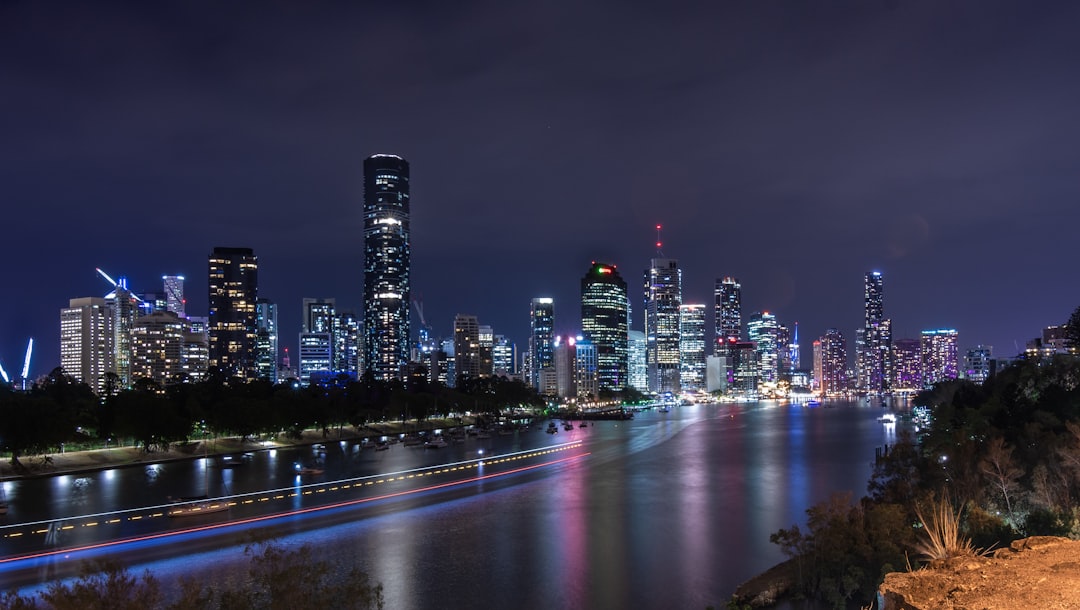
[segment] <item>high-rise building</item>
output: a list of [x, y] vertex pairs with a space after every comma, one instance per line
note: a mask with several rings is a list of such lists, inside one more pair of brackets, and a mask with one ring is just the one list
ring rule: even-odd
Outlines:
[[747, 398], [757, 398], [758, 392], [760, 378], [759, 371], [759, 359], [755, 344], [751, 341], [736, 341], [728, 340], [724, 353], [724, 359], [729, 363], [728, 372], [728, 390], [735, 395]]
[[984, 383], [989, 377], [992, 371], [993, 365], [993, 355], [991, 346], [979, 345], [968, 350], [965, 357], [964, 377], [976, 383]]
[[494, 374], [501, 377], [509, 377], [516, 374], [515, 364], [516, 358], [516, 347], [505, 335], [495, 335], [492, 353]]
[[209, 301], [209, 365], [229, 377], [236, 377], [248, 381], [256, 378], [256, 340], [258, 328], [256, 310], [258, 265], [256, 256], [251, 248], [215, 247], [208, 259]]
[[922, 366], [920, 341], [916, 339], [897, 339], [892, 346], [892, 391], [909, 394], [922, 390], [921, 372]]
[[682, 304], [680, 308], [680, 382], [682, 391], [689, 392], [705, 391], [706, 353], [705, 324], [706, 304]]
[[480, 327], [476, 315], [456, 314], [454, 322], [454, 351], [455, 371], [457, 379], [475, 379], [481, 377]]
[[747, 332], [748, 338], [753, 344], [758, 357], [758, 370], [760, 383], [775, 385], [779, 379], [779, 324], [774, 314], [764, 311], [751, 314], [747, 323]]
[[619, 391], [628, 385], [628, 314], [627, 285], [614, 265], [593, 262], [581, 282], [581, 316], [582, 335], [597, 353], [598, 381], [600, 390]]
[[630, 330], [628, 334], [628, 378], [630, 387], [644, 393], [648, 391], [648, 382], [646, 358], [646, 340], [645, 335], [642, 331]]
[[278, 312], [276, 304], [265, 298], [256, 298], [256, 378], [268, 380], [275, 385], [278, 381], [278, 367], [277, 363], [278, 341]]
[[187, 320], [170, 311], [156, 311], [151, 314], [139, 317], [131, 327], [131, 346], [132, 351], [131, 368], [132, 377], [151, 380], [161, 387], [185, 380], [183, 362], [185, 333], [189, 325]]
[[738, 341], [741, 337], [741, 285], [736, 277], [725, 277], [716, 280], [714, 295], [715, 299], [714, 310], [715, 340], [714, 351], [722, 348], [732, 341]]
[[883, 275], [875, 271], [864, 275], [864, 327], [856, 333], [856, 387], [862, 393], [870, 395], [879, 395], [887, 393], [890, 388], [890, 361], [892, 337], [891, 332], [891, 321], [884, 318], [883, 295]]
[[646, 312], [645, 329], [647, 345], [647, 359], [649, 388], [651, 392], [679, 394], [680, 390], [680, 370], [679, 335], [681, 296], [681, 272], [676, 259], [657, 258], [651, 260], [650, 268], [645, 272], [645, 308]]
[[176, 275], [166, 275], [162, 276], [163, 284], [163, 288], [166, 304], [166, 310], [174, 313], [179, 317], [183, 318], [186, 317], [186, 301], [184, 295], [184, 276]]
[[924, 388], [930, 388], [939, 382], [958, 378], [959, 365], [958, 367], [957, 331], [953, 329], [922, 330], [920, 348], [922, 360], [922, 382]]
[[529, 363], [528, 377], [532, 386], [539, 389], [541, 372], [554, 367], [554, 310], [553, 299], [544, 297], [532, 298], [530, 316]]
[[816, 343], [820, 351], [815, 354], [816, 375], [817, 385], [823, 397], [842, 395], [847, 389], [847, 349], [846, 342], [841, 332], [834, 328], [830, 328]]
[[332, 372], [332, 352], [333, 344], [331, 332], [300, 332], [299, 337], [299, 360], [298, 379], [302, 385], [307, 385], [314, 381], [325, 380]]
[[354, 311], [340, 311], [334, 318], [333, 336], [334, 344], [333, 354], [334, 360], [332, 364], [334, 371], [346, 373], [355, 378], [359, 377], [363, 369], [361, 362], [361, 350], [360, 346], [362, 335], [361, 321]]
[[481, 377], [488, 377], [494, 375], [494, 339], [495, 337], [493, 329], [490, 325], [481, 325], [478, 332], [479, 346], [479, 354], [480, 362], [479, 373]]
[[410, 274], [411, 270], [410, 237], [409, 164], [397, 155], [377, 154], [364, 160], [364, 360], [366, 368], [378, 380], [403, 380], [405, 366], [409, 357], [410, 333]]
[[574, 353], [574, 381], [575, 393], [578, 401], [588, 401], [598, 399], [599, 387], [599, 375], [598, 352], [595, 345], [587, 339], [582, 337], [576, 337], [572, 342]]
[[60, 365], [66, 374], [87, 385], [100, 396], [104, 396], [106, 392], [107, 373], [115, 371], [115, 348], [114, 317], [110, 306], [104, 298], [86, 297], [70, 299], [69, 306], [60, 310]]
[[127, 288], [127, 281], [126, 277], [120, 277], [116, 286], [105, 298], [113, 314], [114, 346], [115, 353], [114, 362], [114, 370], [121, 388], [130, 388], [133, 381], [131, 370], [131, 330], [134, 323], [139, 314], [139, 299]]

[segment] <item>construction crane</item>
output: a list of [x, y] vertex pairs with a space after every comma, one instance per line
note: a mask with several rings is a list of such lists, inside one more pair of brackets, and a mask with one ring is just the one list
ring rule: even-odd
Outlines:
[[2, 378], [4, 383], [8, 384], [10, 383], [10, 379], [3, 367], [1, 362], [0, 365], [0, 378]]
[[28, 376], [33, 346], [33, 338], [30, 338], [28, 344], [24, 360], [22, 371], [22, 389], [26, 391], [26, 384]]
[[112, 278], [101, 269], [96, 267], [96, 271], [106, 280], [111, 284], [114, 290], [105, 296], [104, 298], [116, 298], [116, 289], [121, 288], [129, 291], [130, 296], [137, 301], [142, 302], [142, 299], [128, 290], [126, 278], [121, 276], [120, 281], [118, 282]]

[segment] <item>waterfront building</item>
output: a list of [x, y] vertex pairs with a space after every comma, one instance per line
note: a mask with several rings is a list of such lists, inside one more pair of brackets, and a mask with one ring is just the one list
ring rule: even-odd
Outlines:
[[527, 370], [529, 382], [534, 388], [541, 389], [540, 375], [542, 370], [554, 368], [554, 310], [553, 299], [545, 297], [532, 298], [530, 314], [530, 330], [528, 368]]
[[984, 383], [989, 377], [993, 370], [993, 361], [992, 346], [979, 345], [967, 350], [964, 363], [964, 377], [976, 383]]
[[753, 341], [733, 341], [729, 339], [725, 351], [729, 364], [729, 381], [728, 388], [731, 394], [739, 397], [753, 399], [759, 396], [759, 387], [760, 381], [758, 352]]
[[60, 366], [66, 374], [87, 385], [100, 397], [106, 394], [106, 373], [115, 372], [114, 317], [110, 306], [103, 297], [70, 298], [68, 307], [60, 309]]
[[278, 344], [278, 310], [276, 304], [268, 299], [260, 297], [256, 299], [256, 353], [255, 360], [256, 378], [268, 380], [275, 385], [278, 380], [278, 366], [277, 362]]
[[714, 291], [714, 305], [715, 349], [721, 349], [731, 342], [740, 340], [742, 324], [741, 315], [741, 285], [737, 278], [728, 276], [721, 279], [716, 279]]
[[410, 328], [410, 277], [411, 269], [410, 236], [409, 164], [398, 155], [376, 154], [364, 160], [364, 318], [363, 323], [364, 341], [363, 358], [366, 369], [379, 381], [403, 380], [404, 368], [409, 356]]
[[922, 380], [922, 372], [921, 345], [918, 339], [897, 339], [892, 346], [892, 388], [894, 392], [910, 394], [920, 391], [923, 387]]
[[646, 338], [644, 333], [640, 331], [628, 330], [628, 380], [631, 387], [643, 393], [648, 392], [648, 380], [646, 358]]
[[209, 309], [209, 364], [227, 377], [236, 377], [246, 381], [256, 378], [255, 356], [256, 352], [257, 319], [256, 312], [258, 264], [256, 256], [251, 248], [216, 247], [208, 257]]
[[494, 373], [497, 376], [511, 377], [516, 375], [517, 371], [514, 365], [516, 361], [516, 347], [505, 335], [495, 335], [492, 354]]
[[579, 402], [595, 401], [598, 397], [600, 388], [599, 381], [598, 351], [595, 345], [587, 339], [579, 336], [570, 340], [574, 351], [574, 394]]
[[161, 387], [184, 380], [185, 374], [183, 367], [183, 348], [187, 322], [172, 311], [156, 311], [136, 319], [131, 328], [131, 374], [134, 379], [149, 379]]
[[593, 262], [581, 281], [581, 316], [582, 336], [588, 340], [597, 353], [599, 385], [601, 390], [620, 391], [628, 384], [628, 304], [627, 285], [614, 265]]
[[953, 329], [922, 330], [920, 348], [922, 360], [922, 382], [924, 388], [930, 388], [939, 382], [958, 378], [959, 368], [958, 364], [957, 331]]
[[179, 317], [183, 318], [186, 317], [186, 300], [184, 294], [184, 276], [178, 275], [166, 275], [162, 276], [166, 310], [174, 313]]
[[864, 275], [864, 326], [856, 332], [856, 387], [859, 392], [871, 395], [880, 395], [889, 392], [890, 370], [889, 358], [891, 350], [891, 320], [884, 318], [883, 275], [875, 271]]
[[847, 344], [841, 332], [831, 327], [818, 341], [816, 347], [820, 352], [815, 354], [816, 366], [815, 376], [817, 380], [817, 384], [822, 396], [839, 396], [847, 392]]
[[454, 333], [454, 350], [455, 372], [457, 379], [475, 379], [482, 376], [482, 361], [480, 345], [480, 327], [476, 315], [456, 314], [453, 327]]
[[779, 324], [774, 314], [767, 312], [752, 312], [747, 323], [747, 334], [749, 341], [753, 343], [757, 354], [759, 379], [762, 384], [773, 386], [779, 381]]
[[706, 306], [702, 304], [682, 304], [680, 308], [680, 384], [683, 392], [696, 392], [705, 390], [706, 356], [705, 323], [705, 316]]
[[654, 258], [645, 274], [645, 326], [649, 391], [661, 394], [668, 393], [677, 394], [681, 391], [680, 380], [679, 326], [682, 294], [681, 289], [681, 270], [676, 259]]
[[479, 361], [479, 375], [482, 377], [491, 377], [494, 373], [494, 333], [493, 328], [489, 325], [480, 325], [478, 329]]
[[576, 367], [576, 352], [573, 338], [567, 338], [560, 336], [556, 336], [553, 341], [553, 351], [554, 365], [552, 369], [554, 373], [554, 391], [551, 395], [564, 399], [576, 398], [577, 392], [575, 381]]

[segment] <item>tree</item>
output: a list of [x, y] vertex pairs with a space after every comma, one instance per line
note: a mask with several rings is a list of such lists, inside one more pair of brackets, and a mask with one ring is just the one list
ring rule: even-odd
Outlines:
[[1065, 325], [1064, 332], [1065, 345], [1072, 351], [1080, 350], [1080, 307], [1077, 307], [1070, 316]]

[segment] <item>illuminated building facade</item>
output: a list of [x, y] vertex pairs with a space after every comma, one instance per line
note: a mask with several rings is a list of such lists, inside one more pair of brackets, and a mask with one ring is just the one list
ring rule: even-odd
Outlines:
[[921, 334], [922, 380], [923, 388], [930, 388], [939, 382], [958, 378], [958, 362], [957, 331], [953, 329], [938, 329], [936, 330], [924, 330]]
[[897, 339], [892, 346], [892, 388], [894, 392], [913, 393], [922, 389], [922, 365], [920, 341], [915, 339]]
[[364, 160], [364, 362], [367, 371], [371, 371], [376, 381], [403, 380], [404, 368], [409, 356], [410, 332], [410, 235], [409, 164], [397, 155], [377, 154]]
[[478, 330], [479, 346], [479, 356], [480, 362], [479, 375], [482, 377], [488, 377], [494, 375], [494, 342], [495, 338], [493, 328], [489, 325], [481, 325]]
[[60, 365], [66, 374], [87, 385], [99, 396], [104, 396], [106, 391], [106, 373], [113, 372], [115, 367], [114, 330], [114, 317], [110, 306], [104, 298], [87, 297], [69, 299], [69, 306], [60, 310]]
[[594, 400], [598, 397], [599, 387], [599, 374], [598, 351], [595, 345], [590, 341], [582, 337], [578, 337], [572, 341], [574, 353], [574, 383], [575, 395], [579, 401], [587, 401]]
[[494, 372], [495, 376], [501, 376], [510, 377], [516, 374], [515, 362], [517, 356], [516, 351], [516, 347], [505, 335], [495, 335], [492, 351], [492, 356]]
[[644, 393], [648, 391], [648, 380], [646, 358], [646, 341], [645, 334], [641, 331], [629, 330], [628, 335], [628, 375], [629, 385], [640, 392]]
[[883, 275], [877, 271], [864, 274], [864, 327], [856, 332], [856, 386], [859, 392], [869, 395], [882, 395], [890, 390], [890, 357], [892, 338], [890, 320], [884, 318], [883, 295]]
[[184, 378], [183, 359], [183, 346], [187, 324], [185, 319], [170, 311], [157, 311], [137, 319], [131, 329], [131, 347], [132, 351], [131, 372], [134, 379], [150, 379], [162, 388], [169, 384], [179, 382]]
[[741, 339], [741, 285], [737, 278], [731, 277], [725, 277], [716, 280], [714, 292], [714, 306], [715, 346], [719, 350], [732, 341], [737, 341]]
[[694, 392], [705, 390], [706, 355], [705, 324], [705, 316], [706, 306], [702, 304], [682, 304], [680, 308], [680, 383], [682, 391]]
[[753, 343], [758, 356], [758, 367], [759, 381], [764, 384], [775, 385], [779, 379], [779, 325], [775, 315], [767, 312], [754, 312], [749, 318], [747, 324], [747, 333], [749, 341]]
[[256, 312], [258, 265], [256, 256], [251, 248], [216, 247], [209, 256], [208, 263], [209, 329], [209, 366], [218, 370], [227, 377], [236, 377], [248, 381], [256, 378], [256, 354], [257, 316]]
[[984, 383], [989, 377], [992, 371], [993, 359], [992, 346], [979, 345], [966, 351], [964, 363], [964, 377], [976, 383]]
[[830, 327], [817, 343], [820, 351], [814, 358], [820, 360], [820, 370], [815, 372], [818, 381], [817, 385], [822, 396], [839, 396], [847, 391], [847, 348], [846, 341], [840, 331]]
[[596, 351], [599, 389], [619, 391], [628, 385], [628, 308], [627, 285], [614, 265], [593, 262], [581, 282], [581, 317], [582, 335]]
[[530, 328], [528, 370], [529, 383], [537, 389], [541, 389], [541, 371], [554, 368], [554, 304], [551, 298], [542, 297], [532, 299], [530, 314]]
[[162, 276], [166, 310], [174, 313], [179, 317], [183, 318], [186, 317], [186, 301], [184, 295], [184, 276], [176, 275], [167, 275]]
[[680, 366], [679, 335], [681, 295], [681, 273], [677, 260], [657, 258], [651, 260], [650, 268], [645, 272], [645, 330], [647, 345], [648, 384], [650, 392], [679, 394], [680, 390]]
[[482, 371], [482, 362], [480, 344], [480, 327], [477, 317], [473, 315], [457, 314], [454, 321], [454, 351], [455, 373], [457, 379], [475, 379], [481, 377]]
[[266, 298], [256, 298], [256, 378], [268, 380], [276, 385], [278, 378], [277, 354], [278, 340], [278, 312], [276, 304]]

